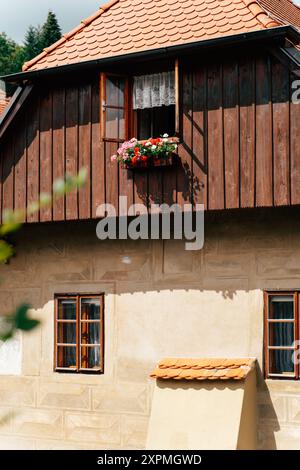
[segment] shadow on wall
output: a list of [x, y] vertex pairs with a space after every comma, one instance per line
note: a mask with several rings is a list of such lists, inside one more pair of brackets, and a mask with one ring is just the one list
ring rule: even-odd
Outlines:
[[188, 449], [253, 450], [257, 449], [258, 426], [257, 421], [257, 403], [256, 370], [251, 370], [245, 380], [157, 380], [154, 390], [148, 436], [147, 449], [179, 449], [184, 448]]
[[[92, 220], [25, 224], [13, 239], [17, 255], [6, 265], [1, 267], [1, 275], [8, 281], [1, 285], [1, 291], [9, 289], [10, 280], [25, 289], [35, 288], [59, 282], [93, 283], [106, 286], [106, 293], [126, 294], [182, 290], [208, 291], [219, 294], [225, 299], [233, 299], [239, 291], [250, 292], [254, 290], [293, 288], [296, 284], [293, 280], [298, 278], [298, 262], [300, 255], [297, 233], [300, 233], [300, 213], [297, 207], [287, 208], [251, 209], [205, 212], [205, 236], [204, 249], [197, 251], [186, 251], [183, 240], [110, 240], [100, 241], [96, 235], [97, 221]], [[49, 299], [45, 296], [34, 302], [33, 308], [41, 308]]]
[[[280, 431], [280, 425], [273, 403], [271, 396], [265, 381], [263, 372], [257, 363], [257, 387], [258, 395], [257, 393], [258, 425], [258, 449], [263, 450], [276, 450], [277, 446], [275, 436], [276, 432]], [[265, 418], [267, 415], [267, 421]]]
[[[251, 373], [245, 381], [187, 381], [157, 380], [152, 402], [149, 439], [156, 442], [149, 442], [150, 448], [156, 448], [160, 445], [164, 448], [171, 448], [176, 443], [176, 432], [179, 438], [178, 447], [183, 438], [187, 449], [191, 439], [196, 439], [191, 448], [199, 448], [199, 442], [205, 442], [204, 448], [220, 449], [222, 448], [244, 450], [254, 449], [265, 450], [277, 450], [275, 433], [279, 431], [280, 427], [270, 394], [264, 381], [262, 372], [257, 362], [255, 371]], [[268, 412], [268, 425], [262, 418], [262, 408]], [[161, 429], [161, 435], [157, 437], [157, 429]], [[173, 426], [169, 426], [170, 420], [174, 420]], [[162, 429], [165, 423], [169, 423], [166, 428]], [[223, 430], [225, 424], [226, 430], [225, 436]], [[176, 409], [176, 414], [171, 412]]]

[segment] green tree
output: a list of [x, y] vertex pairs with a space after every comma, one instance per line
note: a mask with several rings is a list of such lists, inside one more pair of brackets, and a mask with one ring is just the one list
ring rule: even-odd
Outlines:
[[24, 49], [25, 61], [29, 61], [30, 60], [41, 53], [43, 49], [42, 42], [42, 29], [40, 26], [36, 27], [30, 25], [26, 33], [24, 43]]
[[24, 48], [11, 39], [4, 33], [0, 33], [0, 76], [18, 72], [21, 70], [21, 67], [24, 60]]
[[38, 27], [30, 26], [27, 30], [24, 41], [24, 46], [18, 44], [7, 36], [4, 32], [0, 34], [0, 76], [21, 72], [23, 63], [30, 60], [40, 54], [44, 48], [48, 47], [61, 38], [61, 30], [56, 15], [51, 11], [49, 11], [46, 21], [42, 27], [36, 26]]
[[46, 22], [45, 23], [42, 28], [41, 37], [41, 42], [42, 48], [44, 48], [48, 47], [60, 39], [62, 34], [61, 31], [56, 15], [51, 11], [49, 11]]

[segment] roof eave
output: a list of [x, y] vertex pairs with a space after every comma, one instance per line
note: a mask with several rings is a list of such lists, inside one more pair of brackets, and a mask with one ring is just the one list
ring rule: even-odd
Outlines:
[[287, 37], [300, 42], [300, 32], [290, 24], [286, 26], [282, 26], [243, 33], [194, 42], [148, 50], [97, 59], [90, 61], [80, 62], [63, 66], [23, 72], [4, 76], [0, 78], [9, 83], [17, 83], [34, 80], [64, 73], [75, 71], [92, 69], [101, 66], [105, 66], [119, 62], [135, 60], [142, 60], [146, 58], [168, 57], [177, 55], [188, 51], [203, 50], [214, 47], [221, 47], [239, 44], [244, 44], [249, 42], [269, 39], [270, 40], [279, 40]]

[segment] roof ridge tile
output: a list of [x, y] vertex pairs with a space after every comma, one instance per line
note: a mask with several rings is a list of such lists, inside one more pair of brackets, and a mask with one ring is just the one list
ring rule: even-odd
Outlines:
[[275, 27], [275, 26], [279, 26], [283, 23], [272, 20], [267, 12], [260, 5], [257, 0], [242, 0], [246, 6], [258, 21], [266, 28]]
[[[261, 7], [273, 20], [278, 21], [282, 24], [286, 24], [293, 23], [300, 29], [300, 5], [295, 4], [293, 0], [286, 0], [288, 3], [286, 4], [285, 0], [261, 0], [257, 0], [257, 2]], [[295, 16], [296, 11], [297, 15]], [[272, 5], [269, 4], [272, 3]]]

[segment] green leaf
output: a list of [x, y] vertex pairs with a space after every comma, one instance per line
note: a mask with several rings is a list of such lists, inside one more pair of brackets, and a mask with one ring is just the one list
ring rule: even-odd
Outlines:
[[77, 177], [77, 184], [79, 187], [83, 186], [86, 181], [87, 177], [87, 169], [84, 167], [82, 167], [79, 171]]
[[48, 193], [41, 193], [40, 196], [40, 207], [50, 206], [52, 202], [52, 196]]
[[59, 196], [63, 196], [65, 192], [65, 181], [62, 179], [57, 179], [53, 184], [53, 191], [55, 195]]
[[8, 260], [14, 253], [14, 251], [11, 245], [9, 245], [6, 241], [2, 240], [0, 240], [0, 262], [4, 262]]
[[36, 201], [28, 205], [27, 212], [28, 215], [31, 215], [37, 212], [38, 212], [39, 208], [39, 202]]
[[0, 316], [0, 341], [5, 341], [13, 337], [13, 336], [15, 332], [15, 326], [14, 317], [10, 316]]
[[3, 223], [0, 227], [0, 235], [3, 236], [16, 231], [22, 226], [21, 221], [24, 216], [24, 212], [22, 211], [18, 211], [6, 210], [3, 215]]
[[3, 341], [4, 342], [12, 338], [13, 338], [15, 332], [16, 331], [12, 328], [10, 332], [3, 334], [2, 334], [0, 330], [0, 341]]
[[17, 308], [15, 315], [15, 327], [18, 329], [25, 331], [29, 331], [33, 329], [40, 323], [38, 320], [30, 319], [28, 316], [29, 305], [25, 304], [23, 304]]
[[5, 236], [11, 233], [18, 231], [21, 227], [22, 224], [18, 223], [4, 223], [0, 228], [0, 234], [1, 236]]

